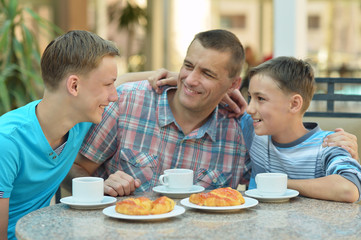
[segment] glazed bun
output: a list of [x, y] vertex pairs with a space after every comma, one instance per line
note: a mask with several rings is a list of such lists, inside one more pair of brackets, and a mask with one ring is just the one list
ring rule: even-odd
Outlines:
[[171, 199], [165, 196], [163, 196], [153, 201], [148, 198], [144, 197], [134, 198], [129, 198], [116, 203], [115, 210], [119, 213], [129, 215], [142, 215], [161, 214], [169, 212], [173, 210], [175, 205], [174, 201]]
[[240, 205], [245, 203], [245, 201], [241, 193], [240, 192], [229, 187], [225, 188], [221, 188], [213, 190], [207, 193], [202, 193], [192, 194], [189, 199], [190, 202], [201, 206], [216, 206], [214, 207], [231, 206]]

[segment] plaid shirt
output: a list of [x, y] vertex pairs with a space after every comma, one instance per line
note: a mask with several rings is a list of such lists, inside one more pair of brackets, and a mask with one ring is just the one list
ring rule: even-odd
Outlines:
[[123, 84], [117, 88], [119, 99], [108, 107], [104, 113], [102, 122], [98, 125], [94, 125], [88, 133], [81, 149], [82, 154], [93, 161], [101, 165], [96, 171], [94, 175], [100, 176], [106, 179], [112, 173], [121, 170], [132, 176], [141, 180], [142, 184], [136, 191], [149, 191], [158, 184], [158, 179], [164, 170], [171, 168], [185, 168], [194, 170], [195, 184], [203, 186], [207, 189], [211, 189], [229, 186], [236, 189], [239, 183], [248, 183], [250, 162], [246, 156], [246, 150], [240, 126], [235, 119], [227, 117], [227, 111], [218, 106], [203, 126], [185, 136], [174, 118], [167, 100], [167, 92], [170, 88], [164, 89], [163, 94], [159, 95], [153, 91], [147, 81]]

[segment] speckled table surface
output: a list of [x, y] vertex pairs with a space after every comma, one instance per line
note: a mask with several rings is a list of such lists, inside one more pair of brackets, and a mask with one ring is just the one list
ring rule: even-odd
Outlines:
[[[282, 203], [267, 203], [261, 202], [253, 207], [232, 212], [223, 213], [209, 212], [187, 208], [184, 214], [174, 217], [161, 220], [146, 221], [124, 220], [109, 217], [103, 214], [102, 209], [94, 210], [76, 210], [64, 204], [57, 204], [38, 210], [27, 215], [18, 221], [16, 228], [16, 234], [19, 240], [66, 239], [258, 239], [357, 239], [361, 239], [361, 205], [355, 204], [341, 203], [311, 199], [298, 196]], [[156, 199], [159, 195], [151, 193], [144, 194], [152, 199]], [[179, 199], [175, 199], [180, 206]]]

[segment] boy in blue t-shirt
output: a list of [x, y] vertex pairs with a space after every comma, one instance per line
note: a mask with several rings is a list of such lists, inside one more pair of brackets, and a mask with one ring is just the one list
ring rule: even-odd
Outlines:
[[290, 57], [279, 57], [268, 61], [252, 69], [249, 74], [250, 81], [248, 90], [250, 101], [246, 114], [241, 119], [242, 130], [252, 162], [252, 174], [249, 189], [256, 188], [255, 178], [256, 174], [264, 172], [279, 172], [288, 174], [288, 188], [298, 190], [304, 196], [320, 199], [347, 202], [354, 202], [360, 199], [361, 177], [361, 166], [345, 149], [338, 147], [322, 147], [323, 139], [333, 132], [322, 131], [316, 123], [303, 123], [302, 119], [312, 99], [315, 89], [314, 73], [310, 63]]
[[114, 84], [117, 77], [117, 65], [115, 57], [119, 55], [119, 51], [114, 44], [101, 38], [95, 34], [85, 31], [71, 31], [52, 41], [47, 47], [42, 55], [41, 64], [42, 75], [45, 87], [43, 99], [29, 103], [25, 106], [9, 112], [0, 117], [0, 144], [1, 148], [0, 163], [0, 239], [16, 239], [15, 234], [16, 222], [23, 216], [35, 210], [49, 205], [51, 199], [71, 167], [85, 135], [90, 127], [91, 123], [99, 123], [102, 118], [102, 114], [106, 106], [117, 99], [117, 94]]

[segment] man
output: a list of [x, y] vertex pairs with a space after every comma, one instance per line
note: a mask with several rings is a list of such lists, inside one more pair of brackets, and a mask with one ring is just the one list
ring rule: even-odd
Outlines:
[[92, 123], [100, 123], [105, 106], [117, 99], [117, 95], [114, 83], [117, 77], [117, 67], [115, 58], [119, 53], [118, 49], [111, 43], [90, 32], [82, 31], [71, 31], [51, 42], [44, 51], [41, 61], [41, 69], [45, 87], [43, 99], [29, 103], [25, 106], [7, 113], [0, 117], [0, 144], [2, 148], [0, 159], [0, 239], [15, 239], [15, 226], [18, 219], [30, 212], [49, 205], [51, 199], [70, 168], [79, 150], [81, 144]]
[[113, 196], [129, 194], [135, 190], [142, 191], [150, 191], [158, 182], [158, 178], [166, 168], [188, 168], [195, 171], [195, 183], [210, 189], [228, 186], [235, 188], [241, 183], [245, 183], [248, 178], [249, 170], [241, 129], [234, 118], [228, 118], [226, 109], [219, 105], [223, 97], [234, 89], [238, 89], [241, 81], [239, 76], [244, 59], [244, 50], [236, 35], [224, 30], [212, 30], [197, 34], [191, 43], [179, 75], [177, 88], [171, 87], [165, 88], [163, 94], [159, 95], [153, 90], [147, 81], [121, 85], [117, 90], [119, 99], [108, 107], [104, 114], [104, 118], [100, 124], [91, 128], [88, 134], [78, 157], [67, 178], [71, 179], [77, 176], [98, 175], [105, 179], [105, 193]]

